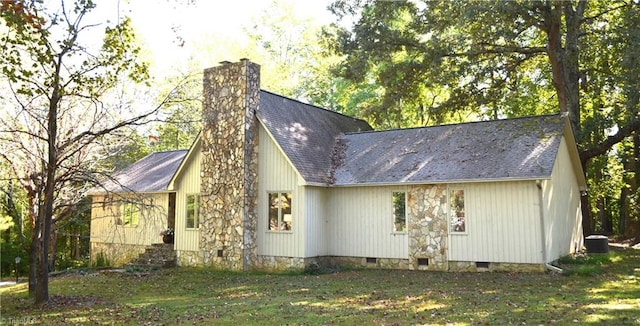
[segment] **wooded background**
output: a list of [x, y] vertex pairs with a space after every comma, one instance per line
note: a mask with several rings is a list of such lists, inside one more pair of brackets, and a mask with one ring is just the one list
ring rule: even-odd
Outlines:
[[[149, 65], [130, 18], [123, 15], [113, 22], [89, 23], [85, 16], [101, 7], [90, 0], [44, 2], [36, 0], [6, 0], [1, 2], [0, 39], [0, 111], [0, 216], [2, 276], [14, 273], [16, 255], [24, 258], [19, 268], [22, 274], [30, 273], [30, 288], [37, 301], [48, 301], [47, 271], [87, 265], [90, 209], [85, 193], [117, 170], [154, 151], [188, 148], [200, 129], [201, 70], [218, 62], [246, 57], [262, 66], [262, 88], [367, 120], [377, 129], [413, 127], [564, 112], [569, 115], [590, 189], [583, 197], [584, 235], [596, 233], [640, 241], [640, 11], [640, 0], [509, 1], [396, 1], [336, 0], [330, 7], [336, 22], [323, 26], [294, 15], [289, 4], [277, 1], [245, 28], [249, 45], [226, 40], [204, 39], [206, 45], [187, 62], [180, 62], [170, 76], [159, 80], [149, 74]], [[102, 30], [102, 46], [90, 46], [83, 35]], [[194, 1], [167, 1], [177, 6], [193, 5]], [[171, 37], [181, 40], [179, 27]]]

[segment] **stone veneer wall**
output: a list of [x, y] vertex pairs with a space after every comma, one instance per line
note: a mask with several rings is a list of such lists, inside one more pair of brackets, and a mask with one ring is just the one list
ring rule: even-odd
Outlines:
[[453, 272], [512, 272], [521, 273], [546, 272], [546, 267], [542, 264], [513, 263], [489, 263], [488, 268], [482, 267], [477, 267], [475, 262], [457, 261], [449, 261], [449, 270]]
[[316, 258], [318, 263], [323, 266], [327, 266], [332, 268], [338, 266], [338, 267], [342, 266], [354, 268], [388, 269], [392, 269], [405, 270], [410, 269], [409, 259], [389, 258], [378, 258], [356, 257], [334, 256], [324, 256]]
[[263, 271], [276, 272], [290, 270], [303, 270], [309, 268], [318, 268], [321, 266], [332, 268], [340, 267], [355, 268], [397, 269], [402, 270], [409, 269], [409, 259], [383, 258], [375, 258], [375, 262], [371, 262], [365, 257], [324, 256], [303, 258], [299, 257], [267, 256], [260, 255], [258, 257], [257, 269]]
[[219, 66], [204, 70], [203, 85], [204, 98], [203, 111], [204, 127], [201, 135], [202, 147], [200, 224], [200, 248], [204, 265], [231, 270], [247, 270], [257, 262], [256, 238], [257, 216], [257, 162], [258, 128], [255, 112], [259, 104], [260, 78], [260, 66], [245, 59], [235, 63], [224, 62]]
[[268, 256], [262, 255], [258, 255], [256, 265], [256, 269], [263, 271], [276, 272], [280, 271], [293, 270], [302, 270], [306, 268], [310, 262], [307, 259], [300, 257]]
[[139, 245], [115, 243], [106, 243], [92, 242], [90, 250], [91, 256], [91, 262], [95, 264], [98, 256], [101, 253], [111, 266], [116, 267], [121, 267], [145, 251], [147, 247], [146, 245]]
[[202, 251], [176, 250], [177, 266], [204, 266], [203, 260], [203, 256]]
[[[447, 249], [447, 237], [448, 231], [447, 227], [446, 206], [446, 185], [416, 185], [408, 187], [408, 208], [410, 218], [408, 222], [409, 252], [409, 269], [437, 270], [444, 271], [448, 270]], [[429, 260], [427, 266], [417, 264], [419, 258], [425, 258]]]

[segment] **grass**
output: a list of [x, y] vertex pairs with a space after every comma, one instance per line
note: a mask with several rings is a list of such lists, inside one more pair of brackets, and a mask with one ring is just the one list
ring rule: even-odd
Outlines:
[[581, 275], [586, 276], [595, 275], [601, 273], [603, 265], [609, 265], [614, 258], [618, 257], [614, 254], [606, 253], [607, 254], [599, 253], [595, 253], [591, 254], [584, 254], [573, 256], [568, 256], [557, 259], [556, 264], [563, 269], [563, 273], [567, 275]]
[[[594, 275], [574, 275], [510, 273], [452, 273], [376, 270], [356, 270], [320, 275], [296, 274], [231, 273], [201, 268], [177, 268], [147, 275], [120, 273], [65, 274], [51, 279], [50, 290], [52, 303], [46, 306], [34, 306], [28, 298], [26, 283], [0, 289], [1, 301], [1, 325], [15, 322], [54, 325], [72, 324], [163, 325], [187, 324], [244, 325], [250, 324], [277, 325], [373, 324], [378, 325], [524, 325], [575, 324], [640, 325], [640, 250], [627, 249], [609, 253], [608, 258], [596, 260], [601, 271]], [[589, 266], [597, 263], [587, 260], [562, 264], [580, 266]]]

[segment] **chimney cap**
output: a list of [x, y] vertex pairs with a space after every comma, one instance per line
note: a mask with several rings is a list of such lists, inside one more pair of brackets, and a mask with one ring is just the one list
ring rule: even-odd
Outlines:
[[226, 60], [224, 61], [220, 61], [219, 64], [226, 65], [226, 64], [230, 64], [231, 62]]

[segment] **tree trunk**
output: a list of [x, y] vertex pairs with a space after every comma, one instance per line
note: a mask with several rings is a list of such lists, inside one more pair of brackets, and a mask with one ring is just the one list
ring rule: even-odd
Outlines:
[[55, 198], [55, 192], [57, 164], [57, 121], [57, 111], [60, 98], [60, 74], [62, 58], [66, 51], [62, 51], [58, 56], [56, 64], [56, 71], [54, 76], [53, 89], [50, 95], [49, 105], [47, 119], [47, 161], [45, 166], [46, 176], [44, 187], [44, 198], [40, 198], [44, 206], [42, 213], [38, 215], [42, 223], [42, 250], [38, 252], [40, 256], [37, 275], [35, 302], [40, 305], [49, 301], [48, 280], [49, 267], [48, 260], [49, 238], [51, 233], [53, 214], [53, 206]]
[[628, 196], [628, 188], [624, 184], [620, 192], [619, 208], [618, 235], [624, 235], [626, 231], [626, 227], [628, 218], [628, 209], [629, 209], [627, 200]]
[[79, 260], [81, 259], [80, 248], [81, 244], [80, 243], [80, 236], [81, 235], [77, 234], [73, 236], [73, 251], [74, 255], [73, 255], [75, 260]]
[[629, 206], [629, 211], [632, 215], [629, 221], [628, 228], [632, 236], [635, 236], [635, 242], [640, 242], [640, 132], [636, 131], [633, 136], [633, 154], [629, 161], [632, 173], [629, 174], [632, 176], [629, 185], [632, 195], [635, 198], [634, 207]]
[[[579, 144], [581, 140], [580, 107], [580, 80], [578, 42], [585, 9], [587, 4], [587, 0], [579, 0], [574, 9], [572, 1], [552, 1], [542, 7], [544, 19], [542, 26], [543, 31], [547, 34], [547, 52], [552, 70], [552, 82], [557, 94], [560, 112], [567, 112], [575, 138]], [[581, 196], [583, 223], [583, 236], [589, 236], [593, 230], [588, 196]], [[585, 174], [588, 159], [581, 161]]]
[[[583, 237], [589, 236], [593, 233], [592, 220], [591, 216], [592, 216], [590, 207], [589, 196], [588, 194], [583, 194], [581, 197], [582, 224], [583, 233]], [[585, 161], [582, 161], [582, 165], [583, 171], [586, 171], [587, 165]]]
[[51, 254], [50, 256], [48, 270], [51, 271], [55, 271], [56, 269], [57, 253], [57, 236], [56, 227], [55, 223], [53, 224], [52, 225], [52, 231], [50, 237], [50, 248]]
[[[552, 82], [558, 96], [559, 110], [568, 113], [574, 134], [579, 142], [581, 128], [580, 121], [579, 65], [578, 50], [578, 41], [586, 3], [586, 0], [580, 0], [574, 10], [572, 2], [566, 1], [555, 1], [545, 8], [545, 18], [542, 26], [547, 36], [547, 52], [552, 70]], [[565, 28], [562, 27], [564, 15]]]
[[[596, 206], [598, 211], [597, 214], [597, 219], [600, 223], [599, 227], [598, 232], [602, 234], [609, 235], [613, 233], [612, 225], [611, 220], [609, 217], [610, 214], [607, 214], [607, 209], [606, 204], [607, 198], [605, 194], [597, 199]], [[594, 180], [597, 183], [604, 182], [602, 172], [599, 168], [595, 173]]]
[[37, 237], [37, 241], [38, 247], [36, 251], [36, 270], [35, 295], [34, 299], [36, 304], [43, 304], [48, 302], [48, 252], [49, 240], [48, 232], [50, 232], [50, 226], [47, 227], [46, 209], [40, 209], [40, 213], [38, 217], [39, 221], [38, 222], [40, 231]]
[[[41, 232], [37, 217], [38, 207], [34, 203], [37, 201], [31, 197], [29, 198], [30, 206], [30, 217], [32, 225], [31, 243], [30, 247], [29, 258], [29, 296], [34, 299], [37, 285], [37, 268], [38, 260], [39, 244], [40, 246], [38, 234]], [[30, 195], [34, 195], [33, 193]]]

